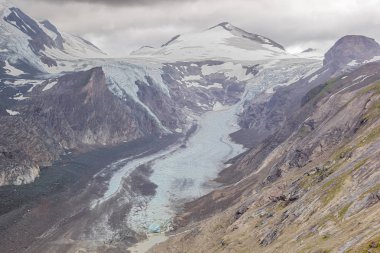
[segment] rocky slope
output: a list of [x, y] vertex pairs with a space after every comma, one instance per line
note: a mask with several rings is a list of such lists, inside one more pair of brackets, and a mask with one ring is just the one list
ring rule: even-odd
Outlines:
[[124, 141], [128, 141], [159, 132], [158, 126], [141, 107], [133, 103], [126, 102], [114, 96], [107, 86], [104, 73], [101, 68], [95, 68], [88, 71], [65, 75], [55, 80], [46, 81], [40, 86], [33, 89], [28, 98], [7, 107], [18, 113], [10, 116], [3, 108], [0, 120], [1, 129], [0, 133], [1, 137], [1, 184], [6, 184], [11, 182], [15, 184], [30, 183], [38, 174], [38, 166], [47, 166], [61, 155], [73, 149], [85, 151], [91, 146], [110, 145]]
[[[249, 151], [232, 161], [234, 164], [222, 172], [218, 181], [225, 182], [225, 186], [199, 199], [187, 204], [183, 212], [176, 219], [179, 234], [172, 237], [165, 243], [153, 248], [151, 252], [361, 252], [378, 252], [380, 240], [379, 227], [380, 194], [379, 189], [380, 174], [378, 156], [380, 141], [380, 112], [379, 108], [380, 98], [380, 62], [365, 63], [377, 56], [378, 43], [366, 44], [371, 39], [351, 36], [342, 38], [326, 55], [323, 68], [305, 79], [287, 87], [276, 89], [274, 94], [265, 93], [255, 103], [247, 105], [240, 122], [246, 129], [244, 137], [253, 139], [245, 144], [252, 147]], [[342, 61], [348, 63], [354, 60], [361, 63], [353, 66], [329, 64]], [[357, 48], [349, 60], [345, 59], [350, 47]], [[239, 133], [234, 137], [239, 141]], [[367, 52], [374, 52], [371, 56]]]

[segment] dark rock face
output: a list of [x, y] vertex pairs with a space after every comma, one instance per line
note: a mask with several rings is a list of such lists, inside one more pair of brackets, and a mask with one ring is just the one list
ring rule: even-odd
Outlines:
[[55, 48], [63, 50], [63, 39], [61, 35], [54, 26], [47, 22], [43, 24], [48, 29], [53, 32], [57, 35], [56, 39], [54, 40], [47, 34], [41, 29], [37, 22], [28, 16], [19, 9], [13, 7], [9, 9], [11, 12], [8, 16], [4, 17], [5, 21], [14, 26], [24, 33], [30, 37], [29, 44], [30, 48], [32, 49], [33, 53], [41, 57], [41, 61], [49, 66], [57, 66], [57, 63], [52, 59], [46, 56], [43, 52], [47, 46], [47, 48]]
[[52, 139], [44, 133], [44, 129], [33, 125], [30, 119], [22, 119], [21, 117], [11, 116], [0, 117], [0, 185], [9, 184], [20, 184], [32, 182], [39, 173], [39, 166], [44, 166], [48, 165], [50, 161], [58, 159], [58, 153], [63, 150]]
[[267, 246], [273, 242], [279, 235], [279, 232], [277, 230], [273, 230], [269, 232], [264, 238], [260, 240], [260, 245], [263, 246]]
[[[217, 102], [227, 105], [231, 105], [238, 102], [244, 91], [245, 81], [238, 81], [236, 77], [230, 77], [223, 73], [216, 73], [205, 75], [202, 72], [202, 66], [216, 66], [221, 65], [225, 62], [217, 61], [202, 61], [200, 62], [178, 62], [164, 65], [162, 78], [170, 90], [171, 95], [177, 106], [181, 107], [186, 107], [197, 112], [203, 112], [212, 109], [213, 105]], [[190, 81], [198, 87], [191, 86], [183, 79], [189, 76], [199, 76], [198, 80]], [[216, 83], [220, 84], [220, 87], [212, 87]]]
[[185, 119], [183, 119], [181, 111], [176, 105], [174, 101], [168, 96], [164, 96], [160, 90], [155, 86], [151, 83], [153, 82], [151, 78], [147, 76], [145, 81], [137, 81], [136, 84], [139, 87], [138, 96], [141, 101], [150, 108], [153, 113], [158, 117], [163, 125], [164, 126], [170, 129], [174, 129], [185, 122]]
[[236, 211], [234, 215], [234, 219], [237, 220], [249, 209], [249, 207], [245, 205], [242, 206]]
[[125, 101], [114, 95], [108, 88], [104, 74], [101, 68], [95, 68], [88, 71], [68, 74], [58, 79], [57, 84], [47, 90], [43, 91], [43, 85], [34, 89], [30, 98], [19, 102], [11, 107], [21, 115], [0, 117], [0, 184], [9, 184], [14, 183], [18, 184], [31, 182], [38, 174], [40, 166], [48, 166], [67, 150], [85, 151], [97, 146], [111, 145], [125, 141], [129, 141], [154, 134], [158, 134], [160, 130], [155, 120], [150, 117], [145, 109], [131, 100]]
[[46, 28], [52, 32], [57, 36], [54, 41], [55, 41], [56, 45], [59, 49], [64, 50], [63, 44], [64, 42], [64, 40], [61, 34], [58, 30], [52, 23], [47, 20], [45, 20], [40, 23]]
[[334, 69], [337, 69], [345, 67], [353, 61], [356, 61], [358, 64], [371, 59], [375, 56], [380, 55], [380, 45], [373, 39], [363, 36], [352, 35], [348, 35], [343, 37], [337, 41], [331, 49], [325, 54], [324, 65]]
[[316, 49], [312, 48], [308, 48], [304, 50], [300, 53], [308, 53], [316, 51]]
[[292, 155], [292, 157], [289, 162], [289, 165], [291, 168], [296, 167], [300, 168], [304, 166], [308, 163], [309, 159], [309, 155], [305, 152], [301, 150], [297, 149]]
[[379, 201], [380, 203], [380, 190], [377, 190], [379, 191], [369, 194], [369, 195], [366, 200], [365, 207], [366, 208], [368, 208], [378, 203]]
[[180, 36], [181, 35], [177, 35], [175, 36], [167, 42], [160, 46], [163, 47], [168, 46], [168, 45], [177, 40]]
[[[31, 47], [35, 53], [39, 53], [39, 52], [44, 50], [45, 46], [50, 48], [58, 46], [39, 26], [36, 21], [35, 21], [25, 14], [18, 8], [10, 8], [11, 13], [6, 17], [4, 17], [5, 20], [16, 27], [21, 31], [29, 36], [31, 39], [29, 42]], [[60, 46], [63, 48], [62, 43]]]
[[154, 132], [155, 124], [151, 122], [142, 108], [130, 101], [123, 101], [110, 92], [107, 86], [104, 74], [101, 68], [95, 68], [89, 71], [76, 73], [67, 75], [59, 79], [57, 84], [50, 89], [37, 95], [32, 101], [33, 105], [26, 108], [28, 115], [32, 114], [45, 124], [49, 124], [52, 128], [57, 129], [66, 126], [69, 131], [59, 131], [62, 135], [62, 139], [68, 144], [63, 146], [69, 148], [77, 143], [81, 143], [91, 145], [116, 143], [121, 140], [129, 140], [137, 138], [149, 133]]

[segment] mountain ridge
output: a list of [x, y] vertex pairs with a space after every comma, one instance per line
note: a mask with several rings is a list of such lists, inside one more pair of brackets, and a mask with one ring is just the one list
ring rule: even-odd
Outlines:
[[[159, 57], [177, 60], [192, 59], [190, 58], [209, 59], [226, 58], [238, 60], [238, 57], [245, 57], [239, 60], [248, 60], [249, 55], [254, 59], [260, 58], [265, 59], [276, 57], [289, 58], [293, 57], [285, 51], [284, 47], [278, 43], [263, 36], [247, 32], [227, 22], [224, 22], [202, 31], [193, 33], [176, 35], [158, 48], [149, 47], [149, 48], [144, 47], [131, 53], [132, 57]], [[247, 53], [248, 56], [243, 56]]]
[[[58, 72], [62, 71], [62, 61], [73, 60], [83, 58], [102, 57], [107, 57], [103, 52], [92, 44], [79, 37], [60, 32], [57, 28], [48, 21], [39, 22], [31, 18], [18, 8], [8, 4], [2, 4], [1, 17], [0, 22], [2, 23], [1, 30], [0, 44], [2, 47], [1, 58], [8, 57], [12, 65], [17, 68], [21, 66], [21, 70], [27, 73], [36, 69], [41, 72]], [[11, 33], [10, 37], [4, 36]], [[28, 68], [24, 67], [28, 64]]]

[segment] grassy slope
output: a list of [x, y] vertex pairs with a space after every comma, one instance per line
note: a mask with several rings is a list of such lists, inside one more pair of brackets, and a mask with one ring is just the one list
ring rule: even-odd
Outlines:
[[[263, 187], [258, 191], [254, 188], [250, 193], [246, 191], [239, 203], [202, 222], [193, 224], [194, 227], [187, 232], [172, 238], [166, 243], [156, 248], [153, 252], [327, 252], [380, 252], [380, 206], [379, 202], [380, 180], [380, 107], [380, 81], [351, 90], [341, 90], [342, 81], [333, 80], [308, 98], [309, 103], [315, 104], [316, 110], [310, 116], [320, 122], [315, 130], [306, 131], [302, 127], [287, 140], [286, 151], [273, 155], [271, 159], [281, 163], [282, 177], [278, 180]], [[288, 168], [287, 159], [279, 159], [292, 153], [292, 148], [321, 142], [325, 145], [323, 151], [313, 151], [309, 163], [300, 168], [292, 169]], [[236, 214], [243, 202], [252, 203], [247, 211], [237, 218]], [[338, 141], [330, 143], [331, 135], [338, 128], [343, 132]], [[291, 199], [293, 193], [297, 198]]]

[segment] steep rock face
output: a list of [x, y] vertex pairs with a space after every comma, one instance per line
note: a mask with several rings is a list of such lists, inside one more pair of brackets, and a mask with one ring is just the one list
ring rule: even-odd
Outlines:
[[63, 145], [66, 148], [71, 148], [69, 143], [74, 143], [74, 147], [78, 143], [89, 144], [87, 145], [113, 144], [119, 141], [126, 141], [140, 137], [146, 134], [154, 133], [156, 126], [149, 119], [144, 111], [132, 102], [128, 101], [123, 101], [111, 93], [108, 89], [104, 74], [101, 68], [96, 68], [89, 71], [70, 74], [59, 78], [57, 83], [53, 87], [34, 96], [31, 102], [33, 106], [29, 106], [21, 109], [20, 111], [26, 110], [25, 114], [34, 116], [43, 124], [50, 124], [52, 128], [56, 130], [62, 127], [68, 129], [68, 132], [62, 131], [57, 132], [63, 134], [62, 139], [67, 142], [67, 146]]
[[61, 33], [58, 30], [50, 21], [46, 20], [40, 22], [45, 28], [52, 32], [56, 35], [56, 38], [54, 40], [56, 47], [57, 47], [62, 50], [64, 50], [64, 45], [63, 47], [64, 41], [64, 40]]
[[[6, 16], [4, 18], [5, 21], [14, 26], [22, 32], [30, 37], [29, 44], [33, 51], [37, 54], [45, 50], [45, 47], [51, 48], [56, 47], [63, 50], [62, 38], [56, 41], [55, 41], [44, 32], [37, 22], [32, 19], [20, 10], [20, 9], [12, 7], [13, 8], [9, 8], [10, 13]], [[59, 37], [61, 37], [60, 34], [55, 34]], [[49, 30], [52, 28], [51, 25]]]
[[[104, 74], [101, 68], [95, 68], [88, 71], [65, 75], [55, 80], [46, 81], [43, 85], [34, 88], [30, 98], [17, 102], [12, 108], [18, 115], [0, 116], [1, 133], [1, 165], [4, 180], [2, 184], [18, 183], [17, 172], [25, 172], [24, 184], [30, 182], [37, 174], [38, 166], [47, 166], [67, 150], [85, 151], [94, 146], [111, 145], [125, 141], [130, 141], [141, 137], [161, 133], [157, 124], [142, 107], [130, 100], [124, 101], [112, 93], [108, 88]], [[23, 173], [18, 174], [23, 178]], [[29, 167], [31, 171], [27, 172]], [[8, 175], [4, 174], [8, 171]]]
[[[345, 252], [349, 250], [360, 252], [378, 244], [380, 240], [377, 226], [372, 226], [379, 223], [379, 211], [378, 184], [379, 176], [377, 153], [379, 149], [379, 100], [379, 63], [371, 63], [343, 76], [329, 80], [328, 84], [311, 90], [303, 97], [301, 106], [291, 114], [288, 124], [292, 124], [296, 115], [303, 115], [304, 120], [295, 125], [284, 140], [280, 141], [275, 136], [283, 131], [284, 126], [278, 126], [274, 134], [237, 159], [231, 170], [231, 174], [221, 175], [225, 177], [242, 173], [241, 177], [234, 180], [234, 184], [228, 185], [188, 204], [183, 214], [177, 217], [177, 224], [182, 225], [198, 219], [207, 219], [198, 223], [194, 222], [184, 232], [151, 251], [154, 252], [274, 252], [281, 249], [293, 252]], [[201, 245], [196, 249], [187, 245]]]
[[372, 59], [376, 56], [380, 56], [380, 45], [373, 39], [364, 36], [352, 35], [347, 35], [338, 40], [330, 50], [325, 54], [324, 65], [334, 69], [337, 69], [355, 66], [361, 64], [365, 61], [368, 61]]

